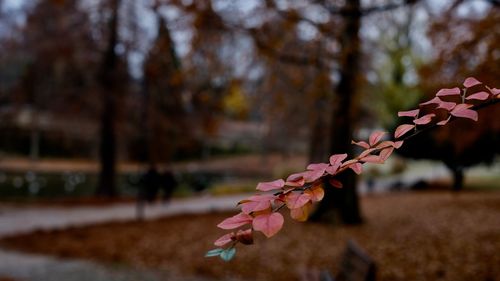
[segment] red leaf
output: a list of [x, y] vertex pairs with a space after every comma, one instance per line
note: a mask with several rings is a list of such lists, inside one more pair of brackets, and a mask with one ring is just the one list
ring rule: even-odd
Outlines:
[[461, 92], [460, 89], [457, 87], [453, 88], [446, 88], [439, 90], [437, 94], [436, 95], [437, 97], [444, 96], [460, 95]]
[[427, 124], [431, 122], [433, 117], [436, 115], [432, 113], [423, 116], [419, 118], [414, 120], [413, 122], [418, 125], [423, 125]]
[[343, 184], [339, 181], [335, 179], [329, 179], [329, 183], [334, 187], [338, 188], [342, 188], [343, 186]]
[[268, 182], [262, 182], [258, 184], [256, 189], [259, 190], [264, 191], [268, 191], [272, 190], [281, 189], [283, 186], [284, 188], [285, 182], [281, 179], [279, 179], [274, 181]]
[[456, 117], [467, 118], [476, 121], [478, 120], [478, 113], [475, 111], [468, 108], [472, 107], [473, 106], [469, 104], [458, 104], [450, 113], [450, 114]]
[[394, 136], [396, 139], [401, 137], [411, 130], [415, 127], [415, 125], [409, 124], [403, 124], [399, 126], [398, 126], [395, 132]]
[[406, 111], [402, 111], [398, 112], [398, 116], [401, 117], [415, 117], [419, 114], [420, 110], [419, 109], [415, 109], [415, 110]]
[[217, 239], [214, 243], [215, 246], [219, 246], [219, 247], [223, 246], [232, 241], [233, 241], [235, 233], [233, 232], [226, 234]]
[[265, 236], [269, 238], [276, 234], [282, 228], [284, 220], [283, 216], [279, 213], [272, 213], [268, 214], [265, 214], [257, 216], [253, 221], [253, 228], [258, 231], [261, 231]]
[[224, 229], [233, 229], [249, 223], [253, 220], [252, 216], [249, 215], [244, 213], [240, 213], [232, 217], [226, 219], [217, 225], [219, 228]]
[[467, 78], [466, 78], [463, 84], [466, 88], [468, 88], [472, 87], [476, 85], [482, 84], [483, 83], [479, 81], [473, 77], [469, 77]]
[[289, 209], [293, 209], [302, 207], [304, 205], [311, 200], [311, 195], [307, 193], [303, 193], [291, 192], [286, 197], [286, 204]]
[[379, 142], [386, 133], [387, 132], [380, 131], [376, 131], [372, 133], [369, 138], [369, 142], [370, 146], [373, 146]]
[[367, 142], [363, 141], [355, 142], [356, 141], [351, 141], [351, 144], [353, 144], [361, 147], [366, 149], [370, 148], [370, 146]]
[[489, 98], [490, 94], [486, 92], [482, 91], [477, 93], [467, 96], [466, 99], [467, 100], [485, 100]]

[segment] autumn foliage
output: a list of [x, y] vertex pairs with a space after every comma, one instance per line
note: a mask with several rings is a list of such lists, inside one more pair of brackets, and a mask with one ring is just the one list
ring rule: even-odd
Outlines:
[[495, 104], [500, 101], [500, 89], [488, 87], [473, 77], [469, 77], [463, 83], [463, 88], [447, 88], [439, 90], [433, 99], [420, 104], [418, 109], [398, 112], [398, 117], [409, 118], [413, 120], [397, 127], [392, 138], [388, 138], [387, 132], [377, 131], [373, 132], [367, 141], [353, 141], [351, 143], [365, 149], [360, 154], [350, 159], [348, 154], [335, 154], [330, 156], [329, 163], [314, 163], [307, 166], [306, 171], [292, 174], [285, 179], [259, 183], [255, 189], [261, 192], [239, 202], [241, 212], [222, 221], [217, 226], [222, 229], [233, 231], [220, 237], [214, 243], [218, 248], [208, 251], [206, 257], [218, 256], [226, 261], [232, 260], [236, 252], [235, 246], [240, 243], [246, 245], [253, 244], [253, 233], [257, 231], [262, 232], [268, 239], [280, 231], [283, 226], [284, 218], [279, 211], [285, 207], [289, 210], [291, 218], [300, 221], [306, 221], [313, 208], [313, 203], [321, 201], [324, 196], [324, 182], [328, 181], [334, 188], [342, 188], [342, 182], [336, 179], [337, 175], [347, 170], [351, 170], [358, 174], [362, 173], [364, 163], [370, 163], [383, 164], [395, 150], [401, 147], [407, 139], [417, 135], [424, 130], [445, 125], [457, 118], [463, 118], [478, 121], [478, 115], [477, 110], [485, 106]]

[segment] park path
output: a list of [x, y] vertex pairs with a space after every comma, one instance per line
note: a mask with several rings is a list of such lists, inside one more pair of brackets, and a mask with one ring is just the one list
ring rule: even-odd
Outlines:
[[[142, 269], [134, 269], [122, 267], [110, 267], [87, 261], [75, 260], [64, 260], [47, 256], [21, 253], [0, 249], [0, 278], [7, 277], [22, 281], [155, 281], [168, 280], [191, 281], [210, 281], [202, 277], [187, 277], [173, 276], [165, 272], [154, 272]], [[122, 203], [108, 206], [90, 207], [20, 207], [6, 206], [0, 207], [0, 237], [30, 232], [42, 229], [60, 229], [72, 226], [80, 226], [113, 221], [121, 221], [132, 220], [136, 218], [136, 205], [132, 203]], [[186, 199], [176, 199], [167, 204], [155, 204], [147, 205], [145, 211], [145, 219], [150, 219], [184, 213], [202, 213], [235, 209], [235, 203], [247, 195], [239, 195], [216, 197], [202, 197]]]
[[[30, 207], [8, 206], [0, 207], [0, 237], [10, 235], [30, 232], [42, 229], [53, 229], [64, 228], [72, 226], [80, 226], [113, 221], [121, 221], [132, 220], [136, 218], [136, 203], [119, 203], [106, 206], [64, 207]], [[145, 218], [150, 219], [177, 214], [196, 213], [203, 213], [215, 211], [231, 210], [237, 208], [235, 203], [243, 199], [246, 195], [239, 194], [239, 195], [211, 197], [200, 197], [185, 199], [175, 199], [168, 203], [159, 203], [146, 205], [145, 210]]]

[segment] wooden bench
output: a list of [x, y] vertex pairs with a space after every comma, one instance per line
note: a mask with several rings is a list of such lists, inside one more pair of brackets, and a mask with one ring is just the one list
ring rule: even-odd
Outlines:
[[313, 272], [309, 272], [303, 276], [302, 281], [375, 281], [376, 277], [376, 268], [375, 263], [371, 257], [359, 246], [353, 240], [349, 240], [347, 244], [346, 249], [343, 255], [338, 274], [334, 277], [326, 270]]

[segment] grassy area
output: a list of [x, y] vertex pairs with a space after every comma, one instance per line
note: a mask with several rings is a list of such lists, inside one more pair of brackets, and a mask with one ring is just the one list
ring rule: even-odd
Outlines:
[[500, 192], [454, 192], [425, 192], [390, 194], [378, 196], [367, 196], [362, 199], [363, 211], [366, 221], [362, 226], [336, 227], [310, 223], [298, 223], [287, 220], [281, 233], [270, 239], [264, 239], [260, 233], [256, 235], [256, 245], [239, 248], [237, 256], [231, 263], [225, 263], [217, 259], [207, 259], [202, 256], [207, 250], [213, 248], [212, 242], [225, 232], [214, 226], [230, 214], [184, 215], [147, 222], [115, 223], [57, 231], [42, 231], [31, 234], [4, 239], [0, 243], [3, 247], [64, 257], [91, 259], [99, 262], [121, 264], [157, 269], [190, 276], [206, 276], [221, 280], [298, 280], [298, 276], [307, 268], [331, 270], [336, 273], [347, 240], [353, 238], [373, 257], [378, 267], [378, 280], [500, 280]]

